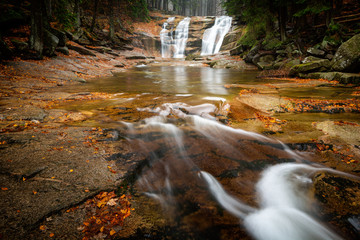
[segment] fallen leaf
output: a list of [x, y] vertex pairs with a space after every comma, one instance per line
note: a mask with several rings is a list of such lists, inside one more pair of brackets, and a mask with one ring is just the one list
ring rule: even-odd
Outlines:
[[70, 168], [69, 172], [73, 172], [75, 170], [71, 169]]
[[9, 189], [5, 187], [2, 187], [1, 190], [6, 191]]
[[117, 232], [115, 230], [111, 229], [110, 234], [111, 236], [115, 234]]
[[46, 226], [44, 225], [42, 225], [38, 228], [42, 231], [46, 230]]
[[53, 237], [55, 234], [54, 233], [50, 233], [49, 236], [49, 237]]

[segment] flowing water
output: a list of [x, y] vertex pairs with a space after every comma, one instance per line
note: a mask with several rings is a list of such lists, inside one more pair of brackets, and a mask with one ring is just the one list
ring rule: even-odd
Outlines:
[[201, 55], [208, 55], [215, 54], [219, 52], [223, 42], [223, 40], [225, 36], [229, 31], [231, 27], [232, 21], [232, 17], [226, 16], [219, 16], [221, 17], [216, 17], [214, 25], [210, 28], [206, 30], [205, 30], [202, 41], [202, 46]]
[[[318, 217], [315, 199], [311, 194], [312, 176], [318, 172], [335, 171], [310, 163], [308, 156], [291, 150], [281, 142], [256, 133], [229, 127], [218, 121], [220, 117], [226, 115], [229, 107], [227, 101], [234, 97], [238, 91], [224, 88], [225, 84], [241, 83], [264, 84], [265, 80], [255, 79], [257, 72], [242, 72], [225, 69], [214, 69], [201, 67], [169, 66], [159, 67], [141, 67], [114, 77], [101, 79], [83, 86], [83, 91], [98, 91], [112, 93], [116, 98], [86, 106], [72, 106], [77, 110], [81, 109], [94, 111], [96, 124], [103, 124], [111, 118], [111, 128], [122, 134], [124, 141], [132, 148], [132, 153], [127, 155], [120, 152], [116, 157], [129, 161], [133, 158], [141, 158], [145, 163], [139, 171], [135, 185], [137, 190], [161, 205], [171, 231], [165, 234], [174, 239], [256, 239], [260, 240], [315, 239], [342, 239]], [[151, 239], [162, 239], [152, 235]]]
[[163, 58], [181, 58], [185, 57], [185, 53], [186, 43], [188, 39], [188, 31], [191, 18], [187, 17], [180, 21], [176, 27], [175, 34], [172, 28], [174, 28], [173, 24], [176, 17], [171, 17], [163, 24], [163, 28], [160, 33], [161, 45], [161, 52]]

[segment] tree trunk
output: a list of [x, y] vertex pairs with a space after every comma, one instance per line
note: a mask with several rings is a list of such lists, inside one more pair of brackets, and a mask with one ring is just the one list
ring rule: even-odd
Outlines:
[[90, 28], [90, 32], [94, 32], [93, 31], [95, 27], [97, 15], [98, 10], [98, 6], [99, 0], [95, 0], [94, 3], [93, 15], [92, 19], [92, 23]]
[[280, 33], [281, 41], [286, 41], [286, 7], [284, 6], [280, 6], [279, 9], [278, 13], [279, 23]]
[[74, 11], [75, 15], [75, 19], [74, 28], [76, 32], [79, 32], [80, 30], [81, 25], [80, 12], [80, 0], [75, 0]]
[[38, 53], [41, 58], [42, 54], [44, 45], [43, 41], [44, 35], [44, 30], [43, 9], [43, 1], [41, 0], [31, 0], [31, 31], [29, 41], [30, 48]]
[[115, 31], [114, 17], [113, 4], [113, 0], [108, 0], [109, 16], [109, 39], [112, 41], [114, 39]]

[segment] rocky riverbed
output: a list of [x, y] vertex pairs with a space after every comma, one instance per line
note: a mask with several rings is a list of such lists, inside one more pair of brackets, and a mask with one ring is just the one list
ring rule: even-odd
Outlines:
[[[158, 239], [155, 235], [178, 237], [171, 234], [172, 228], [151, 201], [132, 188], [135, 175], [147, 160], [126, 142], [121, 128], [116, 129], [101, 127], [95, 122], [91, 122], [94, 112], [85, 110], [71, 111], [59, 106], [76, 103], [83, 104], [96, 101], [112, 99], [115, 95], [99, 92], [80, 92], [75, 90], [90, 78], [115, 74], [138, 64], [151, 64], [155, 59], [147, 57], [141, 52], [114, 51], [101, 53], [90, 49], [91, 54], [84, 54], [70, 48], [70, 55], [37, 61], [11, 61], [1, 64], [1, 111], [0, 115], [1, 187], [1, 239], [44, 239], [48, 238], [65, 239], [79, 239], [89, 232], [101, 239], [110, 236], [133, 239], [147, 236], [151, 239]], [[322, 80], [281, 79], [269, 84], [243, 84], [223, 86], [227, 88], [237, 88], [240, 94], [230, 102], [230, 111], [223, 121], [231, 126], [268, 135], [285, 143], [293, 149], [310, 155], [312, 161], [360, 177], [360, 153], [359, 90], [357, 86]], [[320, 201], [320, 212], [348, 239], [358, 238], [360, 191], [360, 181], [355, 178], [339, 177], [325, 172], [314, 176], [314, 194]], [[108, 203], [119, 199], [108, 193], [115, 190], [120, 197], [123, 193], [132, 204], [130, 216], [126, 218], [123, 226], [114, 225], [101, 231], [88, 228], [89, 212], [97, 216], [96, 207], [91, 205], [91, 201]], [[114, 110], [102, 109], [104, 125], [114, 120], [110, 115], [141, 119], [155, 114], [151, 113], [139, 113], [137, 109], [143, 102], [119, 106]], [[223, 178], [223, 182], [235, 182], [231, 174], [241, 180], [243, 168], [238, 170], [224, 169], [229, 174]], [[323, 90], [331, 95], [331, 100], [323, 98]], [[229, 59], [241, 66], [248, 66], [236, 59]], [[302, 98], [304, 92], [312, 94], [312, 98]], [[235, 231], [244, 232], [240, 227], [232, 226]], [[201, 65], [209, 61], [197, 62], [187, 62]], [[64, 89], [71, 86], [71, 93]], [[220, 225], [227, 222], [228, 215]], [[253, 191], [245, 189], [243, 194]], [[252, 175], [255, 180], [259, 173]], [[249, 197], [249, 203], [255, 201]], [[151, 146], [156, 149], [157, 143]], [[275, 161], [269, 157], [268, 161]]]

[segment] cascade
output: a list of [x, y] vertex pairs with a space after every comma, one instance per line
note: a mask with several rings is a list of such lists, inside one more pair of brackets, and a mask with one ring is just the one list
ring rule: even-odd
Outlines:
[[161, 45], [161, 49], [162, 57], [165, 58], [183, 58], [184, 56], [186, 44], [188, 37], [188, 33], [189, 25], [191, 18], [187, 17], [180, 21], [175, 31], [175, 36], [172, 27], [169, 31], [168, 26], [175, 21], [175, 17], [171, 17], [163, 24], [163, 28], [160, 33]]
[[[128, 139], [133, 147], [137, 145], [149, 162], [147, 167], [143, 169], [138, 181], [138, 186], [148, 196], [159, 202], [168, 216], [174, 219], [186, 213], [181, 211], [188, 209], [181, 205], [195, 200], [194, 206], [205, 206], [208, 202], [209, 194], [227, 211], [242, 221], [249, 234], [258, 240], [313, 239], [331, 239], [336, 240], [341, 238], [321, 223], [314, 215], [309, 193], [312, 183], [311, 177], [318, 171], [325, 171], [341, 173], [331, 169], [321, 168], [306, 164], [302, 156], [291, 150], [287, 146], [280, 142], [258, 134], [239, 129], [235, 129], [221, 124], [215, 120], [214, 115], [223, 113], [229, 107], [223, 99], [216, 99], [221, 102], [218, 106], [209, 103], [192, 106], [181, 102], [173, 103], [166, 103], [156, 108], [141, 108], [136, 110], [154, 113], [158, 115], [146, 119], [140, 124], [124, 123], [129, 131]], [[263, 170], [256, 186], [256, 194], [259, 201], [258, 207], [246, 203], [231, 195], [213, 175], [224, 178], [238, 167], [244, 171], [258, 168], [259, 164], [266, 165], [270, 163], [274, 165]], [[270, 158], [268, 163], [264, 162], [268, 155], [277, 156], [275, 162]], [[278, 164], [280, 158], [289, 162]], [[223, 167], [227, 164], [232, 170], [228, 171]], [[246, 185], [237, 182], [238, 187]], [[213, 206], [205, 209], [217, 209]], [[201, 219], [202, 223], [208, 219]]]
[[221, 17], [216, 17], [216, 19], [214, 25], [210, 28], [206, 30], [205, 30], [202, 41], [202, 46], [201, 55], [208, 55], [215, 54], [219, 52], [224, 38], [225, 36], [229, 31], [231, 27], [232, 19], [232, 17], [226, 16], [219, 16]]

